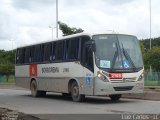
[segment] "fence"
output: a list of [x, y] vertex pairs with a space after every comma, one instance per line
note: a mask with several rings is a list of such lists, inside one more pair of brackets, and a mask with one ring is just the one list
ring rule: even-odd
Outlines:
[[0, 83], [5, 83], [6, 82], [10, 83], [14, 83], [15, 81], [14, 75], [13, 74], [9, 75], [8, 80], [7, 82], [7, 76], [2, 74], [0, 74]]
[[160, 72], [145, 72], [144, 76], [145, 78], [145, 85], [148, 86], [160, 86]]

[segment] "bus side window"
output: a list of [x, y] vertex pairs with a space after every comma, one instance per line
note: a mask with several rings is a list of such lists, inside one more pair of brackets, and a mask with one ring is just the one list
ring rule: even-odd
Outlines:
[[17, 49], [16, 56], [16, 64], [19, 64], [20, 63], [19, 58], [19, 51], [21, 50]]
[[56, 42], [53, 42], [52, 45], [52, 60], [54, 61], [56, 57], [55, 58], [56, 52]]
[[84, 64], [85, 58], [85, 54], [84, 56], [85, 52], [84, 51], [85, 47], [85, 43], [90, 40], [90, 38], [85, 36], [81, 38], [81, 46], [80, 50], [81, 56], [80, 54], [81, 64]]
[[21, 50], [21, 56], [20, 54], [21, 58], [20, 61], [22, 65], [24, 63], [25, 51], [25, 49], [23, 47]]
[[24, 62], [24, 48], [21, 48], [17, 50], [16, 63], [19, 64], [23, 64]]
[[58, 41], [56, 44], [56, 60], [61, 61], [59, 60], [63, 60], [63, 41]]
[[43, 52], [44, 57], [43, 55], [43, 60], [46, 62], [48, 62], [52, 60], [51, 55], [52, 46], [51, 43], [47, 43], [45, 44], [44, 45], [44, 54]]
[[25, 57], [24, 61], [25, 63], [29, 63], [31, 61], [30, 54], [30, 47], [26, 47], [25, 50]]
[[69, 60], [70, 52], [69, 46], [70, 40], [66, 40], [65, 45], [65, 52], [64, 50], [65, 54], [65, 60]]
[[65, 58], [65, 54], [66, 48], [65, 50], [66, 45], [64, 44], [66, 44], [65, 40], [61, 41], [63, 42], [62, 45], [63, 43], [62, 50], [63, 50], [62, 53], [62, 60], [67, 60]]
[[81, 64], [85, 66], [83, 67], [85, 67], [92, 71], [94, 70], [93, 63], [93, 53], [92, 49], [88, 46], [85, 45], [86, 42], [90, 40], [90, 38], [88, 37], [82, 37], [81, 44]]
[[75, 38], [72, 40], [70, 40], [70, 59], [72, 59], [77, 60], [78, 58], [79, 42], [79, 38]]
[[85, 47], [84, 54], [85, 56], [84, 61], [84, 65], [90, 69], [92, 72], [94, 68], [93, 65], [93, 52], [91, 48], [89, 47]]
[[33, 63], [34, 61], [34, 56], [35, 46], [31, 46], [30, 51], [30, 63]]
[[52, 43], [49, 43], [49, 61], [52, 61], [52, 50], [53, 52], [52, 48], [53, 50], [52, 46], [53, 48]]
[[37, 63], [41, 61], [41, 45], [37, 45], [35, 46], [34, 57], [34, 62]]

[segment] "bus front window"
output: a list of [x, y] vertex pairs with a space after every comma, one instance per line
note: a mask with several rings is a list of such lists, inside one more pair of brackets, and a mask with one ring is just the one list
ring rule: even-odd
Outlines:
[[142, 57], [137, 38], [134, 36], [124, 35], [108, 34], [104, 34], [100, 35], [97, 35], [93, 36], [93, 40], [95, 40], [96, 46], [96, 50], [95, 55], [96, 65], [100, 68], [108, 72], [129, 72], [138, 71], [143, 68], [143, 64]]

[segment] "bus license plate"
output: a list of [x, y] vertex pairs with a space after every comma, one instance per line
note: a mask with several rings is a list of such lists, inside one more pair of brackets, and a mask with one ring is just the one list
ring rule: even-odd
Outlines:
[[122, 79], [122, 73], [109, 73], [109, 78], [112, 79]]

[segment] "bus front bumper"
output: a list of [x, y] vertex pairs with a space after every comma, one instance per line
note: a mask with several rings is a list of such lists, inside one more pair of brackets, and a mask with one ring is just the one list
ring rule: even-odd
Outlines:
[[140, 81], [130, 82], [119, 82], [115, 83], [111, 82], [105, 82], [97, 78], [94, 80], [99, 82], [97, 83], [99, 84], [95, 84], [94, 91], [94, 95], [104, 95], [119, 94], [134, 93], [143, 93], [144, 91], [144, 80]]

